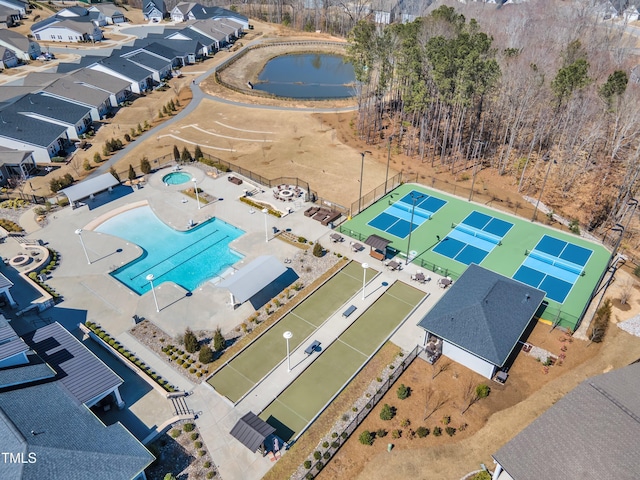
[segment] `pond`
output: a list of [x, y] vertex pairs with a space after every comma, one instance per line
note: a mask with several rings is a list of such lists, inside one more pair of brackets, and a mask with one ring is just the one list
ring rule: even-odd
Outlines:
[[345, 62], [344, 56], [333, 54], [319, 54], [298, 54], [278, 56], [268, 61], [259, 76], [254, 88], [282, 97], [305, 99], [315, 99], [348, 98], [354, 96], [355, 73], [352, 64]]

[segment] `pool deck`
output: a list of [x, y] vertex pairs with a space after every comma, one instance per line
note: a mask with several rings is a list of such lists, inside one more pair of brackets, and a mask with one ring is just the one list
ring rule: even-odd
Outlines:
[[[368, 249], [352, 253], [347, 236], [343, 242], [333, 243], [328, 236], [334, 232], [302, 214], [307, 205], [301, 202], [278, 202], [280, 208], [293, 207], [295, 212], [282, 218], [267, 217], [269, 241], [265, 241], [264, 214], [237, 200], [245, 190], [253, 188], [245, 182], [239, 186], [227, 181], [226, 175], [213, 179], [194, 167], [185, 167], [198, 181], [198, 186], [219, 200], [198, 209], [195, 201], [179, 192], [181, 187], [157, 185], [154, 176], [168, 172], [157, 172], [143, 188], [119, 187], [114, 192], [97, 195], [88, 205], [76, 209], [66, 208], [52, 215], [48, 225], [41, 229], [30, 222], [28, 238], [45, 242], [60, 253], [63, 260], [47, 282], [64, 296], [64, 301], [39, 315], [45, 321], [56, 321], [77, 334], [77, 324], [89, 320], [100, 324], [125, 346], [136, 353], [155, 370], [184, 390], [193, 392], [187, 399], [188, 406], [199, 414], [197, 422], [207, 447], [225, 480], [248, 480], [261, 478], [273, 464], [269, 460], [249, 451], [227, 434], [238, 419], [249, 410], [257, 413], [274, 399], [318, 353], [308, 357], [304, 355], [305, 344], [292, 352], [292, 372], [287, 373], [286, 364], [280, 363], [235, 409], [205, 382], [195, 385], [183, 378], [129, 334], [133, 314], [150, 319], [170, 335], [181, 334], [188, 325], [192, 330], [221, 328], [229, 332], [254, 312], [249, 302], [232, 311], [228, 303], [228, 293], [207, 282], [187, 297], [184, 289], [174, 284], [165, 283], [155, 288], [161, 312], [156, 313], [151, 293], [139, 296], [111, 277], [109, 272], [139, 256], [139, 248], [122, 240], [92, 231], [97, 219], [128, 207], [133, 203], [150, 205], [162, 221], [179, 229], [186, 229], [189, 220], [201, 222], [215, 216], [244, 230], [245, 234], [230, 245], [244, 255], [244, 265], [260, 255], [274, 255], [281, 260], [291, 257], [298, 251], [296, 247], [272, 238], [271, 226], [292, 231], [359, 262], [366, 262], [381, 272], [374, 282], [402, 280], [430, 295], [390, 340], [407, 351], [424, 342], [424, 331], [415, 325], [446, 291], [437, 286], [437, 274], [426, 285], [409, 281], [418, 268], [411, 264], [398, 271], [391, 271], [369, 256]], [[141, 434], [166, 421], [158, 412], [166, 412], [169, 400], [157, 395], [134, 395], [127, 411], [136, 413], [136, 431]], [[326, 346], [345, 328], [340, 308], [316, 336]], [[26, 285], [16, 284], [12, 291], [20, 309], [27, 307], [34, 294]], [[379, 295], [381, 290], [368, 292], [365, 301], [358, 294], [346, 303], [356, 305], [360, 315]], [[11, 258], [24, 250], [18, 242], [9, 239], [3, 246], [2, 257]], [[92, 263], [87, 263], [75, 231], [78, 227], [83, 229], [82, 236]], [[274, 203], [272, 193], [267, 189], [255, 197]], [[26, 316], [19, 319], [28, 327], [28, 322], [37, 319]], [[15, 311], [8, 313], [7, 318], [15, 318]], [[9, 267], [2, 267], [5, 275]]]

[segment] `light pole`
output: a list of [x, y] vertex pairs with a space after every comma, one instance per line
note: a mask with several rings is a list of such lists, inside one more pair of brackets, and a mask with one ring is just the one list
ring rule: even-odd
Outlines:
[[286, 331], [283, 333], [283, 337], [284, 337], [286, 341], [287, 353], [287, 371], [289, 372], [291, 371], [290, 360], [289, 340], [291, 339], [293, 335], [291, 331]]
[[406, 257], [406, 261], [405, 265], [408, 265], [409, 261], [410, 253], [410, 247], [412, 231], [413, 222], [415, 210], [416, 202], [418, 200], [426, 197], [426, 195], [422, 194], [415, 195], [411, 192], [412, 203], [412, 207], [410, 223], [410, 227], [408, 239], [407, 253]]
[[359, 193], [358, 208], [358, 213], [362, 212], [361, 211], [362, 192], [363, 184], [363, 176], [364, 162], [364, 158], [367, 153], [372, 155], [372, 151], [362, 151], [364, 152], [360, 152], [361, 158], [361, 164], [360, 185]]
[[362, 299], [365, 300], [365, 292], [366, 278], [366, 274], [367, 270], [369, 267], [368, 263], [364, 262], [366, 263], [362, 263], [363, 273], [363, 280], [362, 295]]
[[91, 264], [91, 262], [89, 258], [87, 250], [82, 237], [82, 232], [83, 230], [79, 228], [75, 230], [75, 234], [77, 234], [79, 238], [86, 258], [89, 265]]
[[198, 209], [202, 208], [201, 207], [199, 199], [198, 189], [197, 184], [197, 180], [194, 178], [192, 181], [194, 185], [194, 191], [196, 196], [197, 204]]
[[556, 161], [554, 160], [550, 160], [548, 157], [548, 153], [543, 159], [546, 157], [545, 161], [549, 162], [549, 165], [546, 172], [540, 192], [540, 193], [535, 206], [533, 215], [531, 220], [533, 223], [536, 219], [536, 217], [538, 209], [545, 186], [549, 175], [552, 164], [556, 163]]
[[265, 227], [265, 240], [268, 244], [269, 239], [268, 236], [268, 230], [267, 219], [268, 209], [266, 208], [265, 207], [262, 211], [263, 215], [264, 213]]
[[146, 280], [150, 282], [153, 297], [156, 308], [156, 312], [160, 312], [159, 308], [153, 282], [154, 278], [154, 274], [149, 274], [146, 276]]
[[388, 156], [386, 169], [385, 184], [385, 188], [384, 192], [386, 196], [387, 190], [388, 176], [389, 172], [390, 162], [391, 147], [391, 143], [394, 138], [394, 134], [389, 136], [388, 149]]

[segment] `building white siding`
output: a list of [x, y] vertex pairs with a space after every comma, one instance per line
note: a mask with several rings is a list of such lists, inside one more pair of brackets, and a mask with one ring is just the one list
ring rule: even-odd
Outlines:
[[42, 147], [30, 144], [13, 139], [0, 137], [0, 145], [4, 147], [19, 150], [28, 150], [33, 152], [33, 157], [36, 163], [42, 164], [51, 163], [51, 157], [55, 155], [61, 148], [56, 141], [47, 148]]
[[479, 374], [489, 379], [492, 379], [496, 367], [492, 364], [458, 347], [444, 340], [442, 354], [474, 371]]

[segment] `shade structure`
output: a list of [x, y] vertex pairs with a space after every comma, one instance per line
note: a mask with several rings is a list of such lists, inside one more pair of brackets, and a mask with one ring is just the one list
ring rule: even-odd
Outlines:
[[374, 234], [372, 234], [365, 240], [365, 244], [370, 246], [374, 249], [384, 252], [387, 246], [392, 242], [384, 238]]
[[85, 180], [80, 183], [61, 190], [61, 191], [69, 200], [72, 204], [77, 201], [81, 200], [88, 197], [93, 194], [104, 191], [114, 186], [120, 184], [111, 173], [107, 173]]
[[230, 434], [239, 441], [251, 451], [253, 452], [257, 451], [259, 447], [261, 447], [268, 436], [274, 433], [276, 429], [261, 419], [253, 413], [249, 412], [242, 417], [231, 430]]
[[255, 295], [287, 271], [287, 268], [274, 256], [259, 256], [259, 257], [218, 284], [218, 287], [228, 289], [233, 296], [235, 301], [239, 303], [243, 303]]

